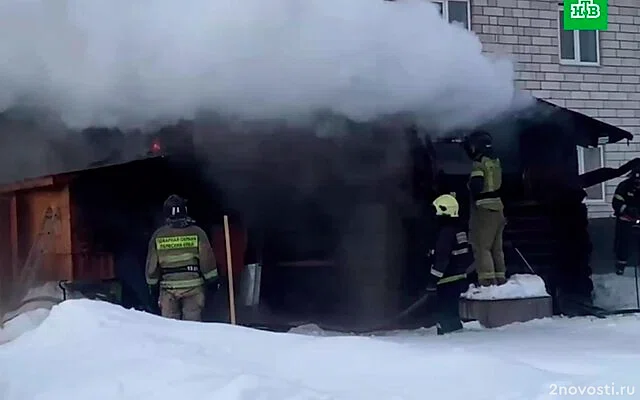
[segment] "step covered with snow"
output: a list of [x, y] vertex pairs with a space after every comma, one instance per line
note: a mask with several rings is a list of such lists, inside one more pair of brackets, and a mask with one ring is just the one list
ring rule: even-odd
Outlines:
[[536, 319], [551, 317], [553, 313], [552, 299], [547, 291], [543, 280], [538, 275], [516, 274], [511, 277], [504, 285], [484, 287], [478, 287], [471, 285], [467, 291], [461, 294], [460, 305], [460, 314], [463, 319], [470, 320], [477, 320], [482, 326], [489, 328], [497, 327], [517, 322], [524, 322]]

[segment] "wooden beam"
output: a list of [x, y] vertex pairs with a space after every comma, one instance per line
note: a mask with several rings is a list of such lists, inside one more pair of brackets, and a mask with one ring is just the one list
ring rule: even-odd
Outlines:
[[61, 174], [52, 176], [53, 180], [53, 185], [58, 186], [68, 186], [75, 179], [79, 176], [79, 173], [63, 173], [65, 174]]
[[0, 194], [5, 193], [3, 194], [24, 190], [33, 189], [51, 186], [54, 184], [54, 177], [50, 176], [45, 177], [29, 179], [13, 183], [2, 185], [0, 185]]

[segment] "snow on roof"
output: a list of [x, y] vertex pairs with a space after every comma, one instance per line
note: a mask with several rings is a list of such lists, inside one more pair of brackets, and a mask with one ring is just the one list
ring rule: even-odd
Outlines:
[[503, 285], [498, 286], [478, 287], [471, 285], [467, 291], [460, 296], [470, 300], [499, 300], [524, 298], [547, 297], [549, 296], [543, 280], [538, 275], [524, 274], [515, 274]]

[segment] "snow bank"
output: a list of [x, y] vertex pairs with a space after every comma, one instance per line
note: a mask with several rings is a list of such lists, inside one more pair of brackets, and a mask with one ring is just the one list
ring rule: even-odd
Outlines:
[[4, 400], [48, 400], [71, 399], [113, 400], [238, 399], [287, 400], [422, 400], [431, 393], [443, 399], [510, 400], [563, 398], [553, 394], [554, 385], [615, 385], [616, 390], [638, 382], [636, 366], [640, 360], [640, 347], [636, 344], [640, 321], [635, 315], [602, 320], [582, 318], [545, 320], [505, 327], [495, 330], [473, 329], [453, 335], [436, 336], [432, 329], [377, 337], [322, 337], [316, 329], [311, 335], [271, 333], [227, 325], [173, 321], [106, 303], [87, 300], [71, 300], [53, 308], [48, 318], [32, 332], [0, 347], [0, 398]]
[[42, 323], [49, 314], [50, 309], [44, 308], [38, 308], [22, 313], [7, 321], [1, 329], [0, 327], [0, 344], [6, 343], [17, 338], [23, 334], [32, 330]]
[[509, 299], [541, 297], [548, 296], [544, 282], [539, 276], [530, 274], [515, 274], [503, 285], [498, 286], [478, 287], [474, 285], [470, 285], [469, 289], [460, 296], [470, 300], [486, 300]]
[[619, 276], [613, 273], [609, 274], [598, 274], [591, 277], [594, 284], [594, 304], [605, 309], [612, 310], [631, 309], [640, 308], [637, 302], [636, 287], [636, 282], [633, 269], [627, 268], [624, 276]]
[[61, 288], [58, 281], [46, 282], [39, 286], [30, 289], [23, 298], [17, 309], [7, 312], [4, 316], [0, 316], [0, 321], [6, 323], [20, 315], [31, 311], [43, 309], [50, 309], [55, 305], [66, 299], [77, 299], [85, 297], [81, 293]]
[[329, 108], [352, 117], [365, 119], [384, 113], [417, 111], [445, 125], [468, 123], [510, 106], [514, 92], [512, 63], [505, 59], [492, 59], [482, 53], [482, 45], [474, 34], [458, 26], [445, 22], [431, 2], [422, 0], [404, 0], [400, 2], [361, 0], [191, 0], [187, 3], [171, 0], [144, 1], [82, 0], [5, 0], [0, 3], [0, 59], [12, 61], [0, 64], [0, 110], [31, 97], [60, 110], [67, 123], [80, 127], [96, 124], [124, 126], [160, 118], [190, 117], [201, 108], [262, 117], [277, 117]]
[[314, 336], [344, 336], [344, 333], [336, 332], [325, 330], [315, 324], [305, 324], [290, 329], [288, 333], [300, 334]]

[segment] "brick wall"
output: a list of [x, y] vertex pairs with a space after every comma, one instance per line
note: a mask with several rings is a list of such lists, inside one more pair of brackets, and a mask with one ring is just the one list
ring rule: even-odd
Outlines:
[[[631, 144], [614, 144], [606, 146], [604, 153], [605, 166], [617, 167], [626, 160], [640, 156], [640, 0], [609, 0], [609, 30], [600, 32], [600, 66], [561, 65], [559, 54], [559, 1], [547, 0], [471, 0], [471, 12], [472, 28], [480, 38], [486, 51], [511, 55], [516, 63], [517, 86], [529, 91], [535, 96], [577, 111], [632, 132], [635, 137]], [[606, 183], [607, 202], [589, 203], [591, 217], [607, 217], [611, 215], [610, 199], [619, 179]]]

